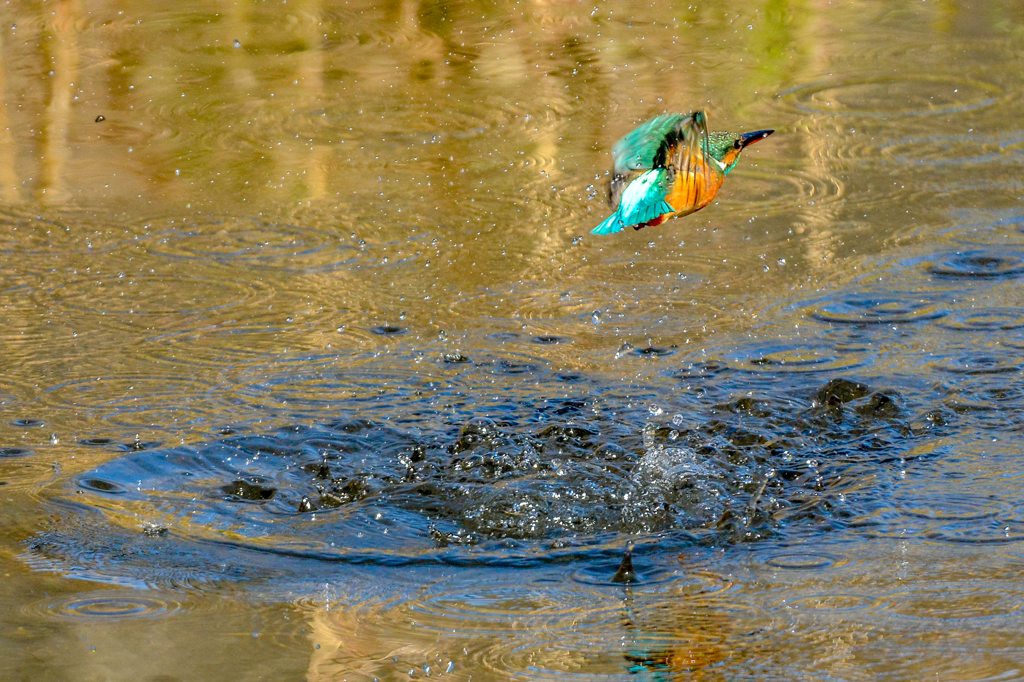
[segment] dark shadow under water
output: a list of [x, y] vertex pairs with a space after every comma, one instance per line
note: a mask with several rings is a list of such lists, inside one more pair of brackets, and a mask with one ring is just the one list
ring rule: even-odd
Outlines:
[[528, 371], [529, 389], [518, 395], [492, 396], [456, 380], [432, 390], [395, 390], [351, 405], [353, 416], [330, 421], [297, 424], [266, 433], [232, 431], [198, 446], [146, 449], [145, 444], [60, 485], [50, 502], [61, 511], [49, 528], [29, 542], [29, 562], [81, 576], [162, 585], [275, 577], [275, 582], [308, 581], [340, 564], [526, 567], [567, 561], [612, 561], [632, 542], [641, 556], [647, 547], [716, 546], [798, 536], [867, 523], [908, 461], [920, 457], [951, 412], [940, 405], [913, 404], [894, 389], [820, 374], [744, 372], [711, 361], [665, 372], [644, 386], [618, 384], [572, 375], [573, 396], [565, 394], [565, 380]]

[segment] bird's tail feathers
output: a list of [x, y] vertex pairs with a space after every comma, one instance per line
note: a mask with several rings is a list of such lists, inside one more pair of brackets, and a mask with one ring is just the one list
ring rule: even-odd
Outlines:
[[615, 212], [596, 227], [591, 230], [591, 234], [603, 235], [616, 233], [624, 229], [624, 225], [617, 211]]

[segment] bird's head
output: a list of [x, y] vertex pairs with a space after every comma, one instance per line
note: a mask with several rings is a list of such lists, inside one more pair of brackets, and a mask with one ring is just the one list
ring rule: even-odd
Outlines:
[[707, 140], [707, 153], [724, 166], [723, 174], [728, 174], [736, 164], [740, 155], [744, 148], [772, 134], [775, 131], [771, 129], [739, 134], [724, 132], [714, 132], [709, 134]]

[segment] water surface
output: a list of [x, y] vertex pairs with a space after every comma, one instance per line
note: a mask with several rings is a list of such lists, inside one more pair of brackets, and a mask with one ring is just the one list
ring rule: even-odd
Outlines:
[[[1015, 679], [1021, 676], [1023, 499], [1020, 493], [1024, 247], [1020, 81], [1024, 15], [995, 3], [735, 3], [650, 9], [645, 3], [452, 3], [186, 2], [169, 7], [51, 0], [0, 9], [0, 350], [0, 476], [5, 618], [0, 634], [4, 678], [44, 680], [771, 679]], [[604, 218], [611, 144], [646, 116], [706, 108], [713, 129], [778, 131], [746, 152], [716, 201], [698, 214], [653, 228], [598, 239], [588, 231]], [[625, 550], [632, 548], [636, 581], [613, 580]]]

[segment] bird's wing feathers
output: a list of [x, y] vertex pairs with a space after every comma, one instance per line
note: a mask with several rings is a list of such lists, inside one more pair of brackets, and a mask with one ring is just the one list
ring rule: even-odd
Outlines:
[[622, 201], [614, 213], [591, 231], [593, 234], [604, 235], [618, 232], [628, 226], [637, 228], [665, 214], [674, 212], [674, 208], [665, 200], [671, 185], [672, 172], [664, 168], [659, 168], [644, 172], [626, 187], [622, 195]]
[[610, 202], [613, 207], [618, 206], [626, 184], [632, 172], [662, 167], [672, 164], [678, 169], [680, 163], [673, 163], [680, 154], [685, 154], [692, 158], [706, 148], [707, 131], [705, 114], [699, 111], [688, 114], [663, 114], [645, 122], [619, 140], [613, 147], [613, 175], [610, 188]]
[[665, 201], [669, 186], [670, 179], [669, 172], [664, 169], [655, 169], [646, 172], [630, 183], [622, 195], [622, 199], [617, 214], [621, 216], [621, 222], [627, 226], [632, 226], [644, 224], [663, 214], [674, 212], [672, 206]]
[[627, 175], [630, 171], [653, 169], [654, 158], [666, 137], [679, 123], [690, 116], [682, 114], [663, 114], [645, 122], [621, 138], [613, 147], [613, 170], [616, 175]]

